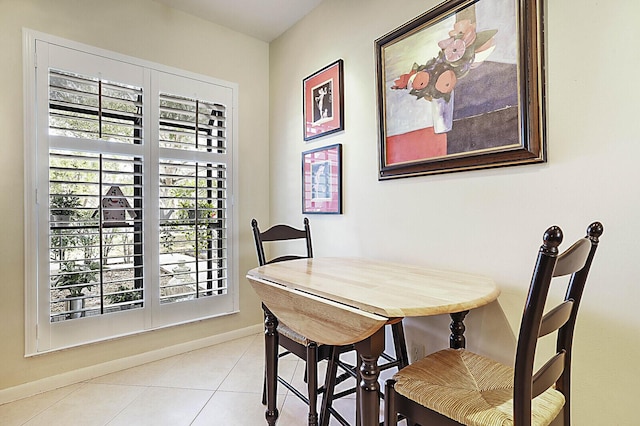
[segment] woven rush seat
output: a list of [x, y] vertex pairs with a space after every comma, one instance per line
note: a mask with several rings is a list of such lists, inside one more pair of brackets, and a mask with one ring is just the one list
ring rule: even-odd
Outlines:
[[[475, 426], [514, 426], [513, 407], [514, 372], [512, 368], [480, 355], [461, 349], [446, 349], [430, 355], [406, 367], [394, 375], [396, 392], [430, 409], [466, 425]], [[547, 426], [557, 417], [565, 403], [564, 395], [553, 388], [550, 388], [532, 400], [532, 426]]]
[[278, 330], [279, 335], [284, 336], [295, 342], [305, 346], [312, 342], [311, 340], [293, 330], [284, 324], [280, 322], [277, 327], [277, 332]]

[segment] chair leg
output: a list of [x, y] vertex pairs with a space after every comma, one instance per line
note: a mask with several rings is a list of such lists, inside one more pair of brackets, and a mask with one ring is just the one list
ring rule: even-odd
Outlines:
[[308, 391], [309, 407], [308, 422], [309, 426], [318, 426], [317, 401], [317, 345], [314, 341], [307, 345], [306, 371]]
[[[397, 415], [395, 401], [396, 394], [394, 389], [395, 381], [392, 379], [388, 379], [385, 384], [384, 411], [384, 426], [397, 426]], [[410, 424], [407, 422], [408, 426]]]
[[[563, 419], [557, 423], [563, 426], [571, 426], [571, 372], [570, 365], [568, 369], [566, 367], [559, 380], [559, 386], [556, 388], [563, 393], [565, 397], [565, 403], [562, 411], [559, 416]], [[571, 352], [570, 348], [565, 359], [571, 359]]]
[[362, 421], [361, 408], [359, 403], [361, 396], [361, 391], [360, 382], [362, 378], [361, 373], [362, 363], [363, 365], [362, 358], [357, 354], [356, 371], [356, 425], [361, 425]]
[[403, 325], [402, 321], [391, 325], [394, 344], [396, 358], [399, 362], [398, 369], [399, 370], [405, 367], [409, 364], [408, 353], [406, 345], [406, 342]]
[[330, 413], [329, 409], [332, 405], [334, 393], [334, 384], [335, 384], [338, 366], [339, 355], [337, 347], [332, 347], [327, 366], [325, 381], [324, 391], [321, 405], [320, 420], [320, 426], [328, 426], [329, 422]]

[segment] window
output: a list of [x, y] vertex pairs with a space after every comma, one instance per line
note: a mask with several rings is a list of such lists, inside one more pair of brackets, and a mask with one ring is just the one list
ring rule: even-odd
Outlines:
[[27, 233], [27, 354], [32, 354], [238, 311], [237, 281], [234, 274], [232, 183], [233, 124], [237, 89], [234, 85], [42, 35], [27, 33], [27, 46], [33, 46], [33, 61], [26, 66], [28, 102], [33, 105], [26, 117], [27, 136], [27, 209], [32, 213], [27, 219], [32, 225]]

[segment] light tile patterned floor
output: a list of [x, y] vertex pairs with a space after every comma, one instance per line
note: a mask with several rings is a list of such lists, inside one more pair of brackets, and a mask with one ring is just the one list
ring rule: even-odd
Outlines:
[[[263, 334], [256, 335], [220, 344], [118, 372], [0, 406], [0, 425], [87, 426], [105, 425], [116, 426], [178, 426], [183, 425], [206, 426], [257, 426], [266, 425], [264, 418], [265, 407], [261, 403], [264, 348]], [[280, 412], [278, 426], [298, 426], [307, 424], [307, 406], [283, 387], [279, 386], [278, 405]], [[279, 368], [280, 374], [291, 379], [304, 391], [304, 363], [291, 356], [280, 361]], [[355, 398], [349, 397], [335, 402], [334, 406], [353, 425], [355, 416]], [[382, 374], [381, 382], [392, 372]], [[332, 418], [331, 425], [340, 424]], [[324, 379], [320, 373], [319, 381]]]

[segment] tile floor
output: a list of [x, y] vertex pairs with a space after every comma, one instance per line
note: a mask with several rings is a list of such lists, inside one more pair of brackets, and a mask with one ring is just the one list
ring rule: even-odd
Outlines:
[[[178, 426], [182, 425], [205, 426], [266, 425], [261, 397], [263, 371], [264, 339], [260, 333], [103, 376], [0, 406], [0, 426], [27, 425], [64, 426], [128, 425]], [[307, 406], [283, 387], [279, 385], [278, 406], [280, 412], [278, 426], [298, 426], [307, 424]], [[281, 376], [292, 378], [300, 389], [305, 389], [303, 381], [304, 363], [292, 356], [281, 359], [279, 367]], [[355, 416], [355, 398], [349, 397], [334, 402], [334, 407], [353, 425]], [[381, 383], [393, 372], [388, 370], [381, 375]], [[340, 425], [333, 418], [330, 425]], [[352, 386], [354, 382], [350, 380], [347, 384]]]

